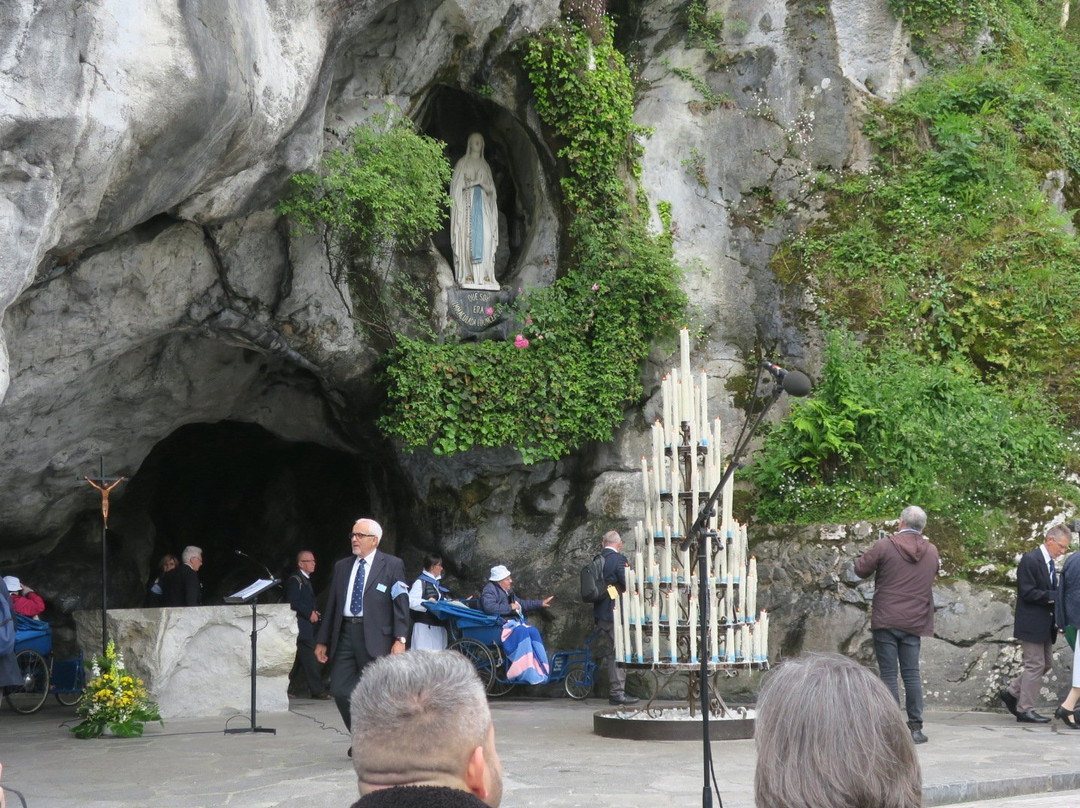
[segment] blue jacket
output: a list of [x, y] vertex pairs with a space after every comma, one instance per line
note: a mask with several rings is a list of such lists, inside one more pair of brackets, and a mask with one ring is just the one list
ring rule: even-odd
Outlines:
[[310, 580], [297, 570], [287, 579], [285, 587], [286, 599], [297, 616], [298, 640], [309, 642], [314, 642], [314, 627], [310, 620], [311, 613], [316, 610], [317, 606], [313, 588]]
[[[606, 547], [601, 551], [604, 558], [604, 582], [608, 585], [614, 585], [620, 594], [626, 591], [625, 571], [628, 564], [627, 558], [612, 547]], [[604, 594], [601, 600], [594, 604], [594, 621], [614, 622], [613, 600]]]
[[516, 600], [520, 605], [523, 611], [526, 612], [542, 608], [542, 600], [529, 600], [518, 598], [512, 589], [508, 592], [504, 591], [497, 583], [489, 581], [482, 590], [481, 597], [481, 608], [485, 613], [508, 618], [517, 615], [510, 608], [510, 603]]

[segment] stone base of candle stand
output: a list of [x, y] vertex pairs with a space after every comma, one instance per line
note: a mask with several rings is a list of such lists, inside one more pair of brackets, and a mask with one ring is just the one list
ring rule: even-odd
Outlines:
[[[702, 731], [700, 711], [695, 719], [686, 718], [687, 708], [646, 709], [613, 709], [594, 712], [594, 733], [602, 737], [635, 740], [672, 740], [701, 741]], [[751, 739], [754, 734], [754, 720], [751, 716], [753, 711], [734, 707], [726, 718], [710, 714], [709, 729], [710, 740], [714, 741]], [[749, 717], [738, 717], [744, 713]]]
[[[698, 702], [699, 688], [693, 680], [701, 667], [696, 663], [682, 662], [668, 663], [620, 663], [620, 667], [635, 671], [652, 673], [658, 680], [654, 694], [643, 707], [631, 709], [610, 709], [594, 713], [594, 733], [604, 737], [638, 740], [700, 740], [702, 736], [701, 719], [701, 706]], [[711, 740], [732, 740], [753, 738], [754, 729], [754, 710], [743, 706], [729, 707], [713, 690], [713, 700], [725, 708], [721, 714], [710, 712], [709, 734]], [[678, 674], [687, 674], [691, 678], [687, 707], [659, 707], [653, 703], [666, 684], [659, 683], [662, 676], [669, 680]], [[721, 663], [708, 665], [710, 679], [717, 675], [732, 677], [743, 671], [749, 672], [769, 668], [768, 661], [749, 663]], [[694, 716], [689, 715], [691, 699], [695, 704]]]

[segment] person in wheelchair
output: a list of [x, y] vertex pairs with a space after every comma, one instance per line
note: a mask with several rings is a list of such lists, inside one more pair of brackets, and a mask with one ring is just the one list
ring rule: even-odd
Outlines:
[[27, 586], [21, 583], [20, 579], [14, 576], [5, 576], [3, 580], [11, 599], [12, 607], [16, 614], [35, 619], [40, 619], [40, 615], [45, 609], [45, 604], [42, 598]]
[[522, 618], [526, 612], [548, 607], [555, 596], [551, 595], [539, 600], [519, 599], [512, 588], [513, 581], [509, 569], [503, 565], [497, 565], [491, 568], [488, 582], [481, 593], [481, 608], [485, 613], [506, 618]]
[[481, 606], [484, 612], [499, 616], [503, 621], [500, 643], [507, 657], [506, 678], [509, 682], [529, 684], [542, 684], [548, 680], [550, 669], [548, 658], [539, 631], [525, 622], [524, 613], [549, 606], [555, 596], [548, 596], [540, 600], [519, 599], [513, 590], [511, 573], [505, 565], [497, 565], [491, 568], [488, 582], [481, 593]]

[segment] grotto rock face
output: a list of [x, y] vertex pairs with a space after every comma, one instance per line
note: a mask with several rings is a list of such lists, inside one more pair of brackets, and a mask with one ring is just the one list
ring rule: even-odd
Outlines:
[[[559, 19], [559, 0], [199, 1], [181, 4], [21, 2], [0, 7], [0, 238], [0, 476], [0, 566], [43, 593], [64, 642], [71, 642], [70, 612], [100, 606], [100, 558], [107, 557], [110, 608], [137, 607], [159, 556], [193, 543], [204, 548], [203, 578], [210, 603], [262, 572], [233, 554], [239, 548], [280, 574], [302, 546], [317, 552], [316, 589], [325, 587], [333, 558], [346, 554], [350, 521], [373, 513], [388, 527], [384, 547], [404, 556], [411, 575], [428, 549], [442, 552], [453, 592], [475, 592], [494, 563], [508, 564], [524, 597], [556, 593], [556, 607], [538, 618], [551, 649], [578, 647], [592, 620], [576, 596], [576, 573], [611, 526], [628, 534], [641, 513], [637, 474], [649, 424], [659, 415], [658, 381], [671, 362], [658, 348], [643, 371], [645, 394], [613, 439], [556, 462], [525, 466], [511, 449], [475, 451], [452, 459], [399, 451], [376, 430], [378, 352], [350, 316], [346, 291], [331, 283], [320, 241], [293, 233], [273, 211], [292, 173], [309, 168], [353, 126], [393, 103], [458, 159], [469, 131], [483, 132], [500, 199], [499, 281], [505, 290], [551, 283], [560, 245], [557, 163], [513, 50], [523, 37]], [[728, 385], [745, 378], [756, 348], [812, 373], [820, 347], [804, 323], [812, 301], [778, 283], [768, 264], [780, 241], [822, 211], [809, 179], [815, 169], [865, 167], [868, 153], [859, 131], [862, 106], [871, 95], [889, 100], [923, 74], [885, 0], [833, 0], [817, 6], [755, 0], [708, 4], [726, 20], [716, 56], [687, 41], [684, 1], [649, 0], [634, 21], [642, 79], [636, 122], [654, 131], [644, 144], [642, 185], [660, 230], [662, 201], [702, 336], [692, 362], [710, 375], [711, 407], [733, 437], [743, 416]], [[753, 535], [765, 575], [760, 603], [774, 605], [774, 654], [840, 649], [870, 659], [867, 603], [873, 585], [850, 579], [850, 559], [871, 533], [828, 537], [812, 532], [798, 538]], [[984, 697], [1015, 660], [1008, 639], [1010, 593], [956, 583], [939, 586], [939, 633], [924, 650], [930, 703], [972, 703]], [[444, 295], [452, 283], [446, 230], [400, 264], [429, 282], [433, 327], [446, 328]], [[84, 480], [105, 459], [107, 473], [129, 477], [113, 492], [108, 541], [102, 547], [100, 499]]]

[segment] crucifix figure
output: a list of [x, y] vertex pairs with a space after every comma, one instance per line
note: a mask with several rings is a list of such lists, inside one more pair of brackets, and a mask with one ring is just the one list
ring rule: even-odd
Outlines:
[[119, 483], [127, 478], [123, 476], [119, 477], [107, 486], [103, 485], [84, 475], [84, 479], [93, 487], [101, 491], [102, 501], [101, 507], [102, 511], [104, 528], [107, 528], [107, 524], [109, 509], [109, 493]]

